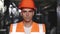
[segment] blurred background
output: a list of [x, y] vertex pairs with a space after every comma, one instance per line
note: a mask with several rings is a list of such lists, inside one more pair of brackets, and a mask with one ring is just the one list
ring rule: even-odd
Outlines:
[[57, 34], [60, 34], [60, 0], [56, 1], [58, 2], [57, 5]]
[[[39, 23], [45, 23], [46, 25], [46, 30], [47, 30], [46, 34], [56, 34], [56, 30], [57, 22], [57, 15], [59, 13], [60, 14], [59, 12], [57, 14], [56, 8], [57, 10], [57, 0], [34, 0], [35, 4], [37, 8], [35, 12], [35, 14], [33, 18], [33, 20]], [[1, 8], [0, 9], [0, 33], [2, 34], [9, 34], [9, 28], [10, 24], [15, 23], [17, 23], [21, 21], [22, 19], [21, 15], [20, 14], [21, 10], [19, 9], [18, 8], [18, 4], [22, 1], [20, 0], [0, 0], [2, 3], [3, 4]], [[60, 4], [58, 4], [59, 5], [60, 7]], [[59, 19], [59, 18], [58, 17], [58, 19]], [[5, 33], [3, 33], [3, 32], [4, 32]], [[59, 16], [59, 15], [58, 15], [58, 16]]]

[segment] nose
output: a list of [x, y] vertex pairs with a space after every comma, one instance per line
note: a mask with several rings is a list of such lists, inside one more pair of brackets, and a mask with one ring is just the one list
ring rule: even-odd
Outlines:
[[29, 16], [29, 12], [28, 13], [27, 11], [26, 16]]

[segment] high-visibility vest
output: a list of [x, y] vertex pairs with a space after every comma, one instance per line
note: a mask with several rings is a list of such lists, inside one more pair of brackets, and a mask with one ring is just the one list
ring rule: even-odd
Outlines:
[[[23, 22], [19, 22], [21, 23], [11, 24], [10, 29], [10, 30], [9, 34], [25, 34], [24, 27], [23, 26]], [[31, 32], [30, 34], [45, 34], [46, 32], [45, 24], [38, 24], [34, 22], [33, 21]]]

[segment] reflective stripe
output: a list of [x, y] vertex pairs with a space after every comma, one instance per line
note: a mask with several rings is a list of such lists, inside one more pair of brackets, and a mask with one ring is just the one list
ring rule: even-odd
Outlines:
[[[13, 32], [15, 33], [11, 32], [9, 33], [12, 34], [26, 34], [23, 32]], [[38, 32], [31, 32], [31, 34], [45, 34], [45, 32], [42, 33]]]
[[39, 24], [39, 31], [41, 34], [45, 34], [45, 30], [43, 24]]
[[23, 32], [11, 32], [8, 34], [26, 34]]
[[17, 24], [13, 24], [13, 27], [12, 32], [16, 32], [16, 30]]
[[31, 34], [45, 34], [45, 32], [31, 32]]
[[43, 29], [42, 24], [39, 24], [39, 32], [43, 32]]

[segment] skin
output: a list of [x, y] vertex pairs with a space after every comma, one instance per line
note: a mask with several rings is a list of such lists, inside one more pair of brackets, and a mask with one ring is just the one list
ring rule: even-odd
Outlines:
[[22, 8], [21, 14], [23, 18], [23, 20], [24, 26], [28, 27], [31, 26], [33, 21], [32, 20], [32, 19], [34, 15], [34, 10], [33, 9], [25, 8], [23, 10]]

